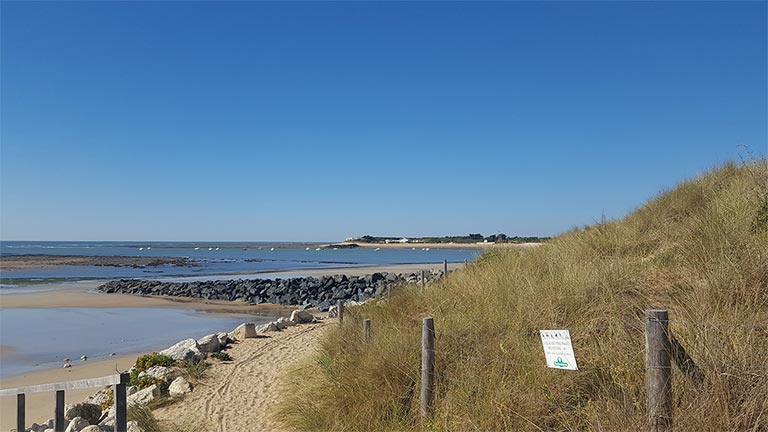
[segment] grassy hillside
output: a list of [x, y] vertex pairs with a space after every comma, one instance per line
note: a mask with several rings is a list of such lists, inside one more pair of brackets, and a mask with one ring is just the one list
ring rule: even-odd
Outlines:
[[[476, 430], [643, 430], [645, 425], [644, 310], [654, 307], [669, 309], [671, 330], [706, 374], [704, 387], [698, 388], [677, 369], [673, 370], [676, 429], [704, 431], [768, 430], [768, 167], [763, 159], [747, 166], [727, 165], [661, 194], [622, 220], [612, 221], [569, 232], [531, 251], [493, 250], [483, 255], [478, 262], [427, 289], [402, 287], [386, 299], [349, 310], [347, 324], [327, 337], [315, 358], [292, 373], [290, 396], [277, 413], [287, 425], [302, 430], [360, 431], [423, 430], [467, 431]], [[430, 422], [418, 420], [421, 317], [435, 317], [437, 383], [436, 410]], [[546, 369], [538, 329], [570, 328], [580, 371]], [[363, 317], [373, 320], [373, 340], [365, 343], [360, 332]]]

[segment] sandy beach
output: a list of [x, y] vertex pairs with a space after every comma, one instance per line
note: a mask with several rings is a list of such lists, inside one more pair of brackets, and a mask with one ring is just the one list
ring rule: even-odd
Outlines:
[[163, 421], [184, 418], [198, 419], [205, 422], [206, 431], [214, 432], [249, 431], [263, 431], [278, 432], [282, 430], [272, 418], [272, 409], [281, 399], [282, 389], [281, 376], [293, 365], [315, 352], [323, 333], [338, 322], [334, 319], [328, 319], [320, 323], [290, 327], [278, 333], [271, 333], [269, 338], [248, 339], [236, 344], [227, 351], [233, 358], [232, 362], [211, 362], [212, 366], [209, 370], [209, 377], [181, 402], [155, 411], [156, 416]]
[[[24, 374], [11, 377], [0, 377], [0, 388], [14, 388], [33, 385], [100, 377], [114, 374], [118, 371], [127, 371], [136, 361], [137, 355], [120, 356], [105, 360], [76, 363], [69, 369], [53, 369]], [[27, 426], [33, 422], [42, 423], [53, 417], [54, 405], [54, 393], [37, 393], [26, 395], [26, 412]], [[15, 428], [16, 408], [16, 397], [0, 397], [0, 431], [5, 432]], [[95, 389], [72, 390], [65, 393], [66, 403], [75, 403], [84, 401], [88, 397], [100, 389]]]
[[[249, 339], [233, 347], [230, 352], [235, 359], [234, 363], [215, 363], [211, 370], [212, 384], [203, 386], [184, 402], [161, 410], [160, 415], [170, 417], [185, 413], [204, 413], [221, 430], [252, 430], [253, 425], [261, 425], [257, 430], [274, 430], [274, 425], [266, 414], [268, 406], [274, 403], [279, 394], [277, 378], [286, 366], [308, 354], [327, 323], [294, 327], [265, 339]], [[92, 291], [104, 281], [81, 282], [45, 285], [48, 291], [0, 295], [0, 309], [58, 308], [156, 308], [196, 310], [225, 314], [254, 314], [268, 316], [286, 316], [294, 307], [268, 304], [252, 305], [239, 303], [188, 298], [138, 296], [115, 294], [103, 294]], [[140, 353], [76, 364], [69, 370], [51, 369], [0, 378], [0, 388], [12, 388], [30, 385], [104, 376], [129, 369]], [[416, 272], [422, 270], [442, 270], [443, 264], [410, 264], [402, 265], [346, 267], [262, 273], [246, 275], [218, 275], [217, 279], [245, 279], [249, 277], [285, 277], [333, 275], [337, 274], [362, 275], [378, 272]], [[36, 394], [27, 396], [27, 413], [28, 423], [45, 421], [52, 416], [54, 394]], [[1, 397], [0, 402], [0, 432], [14, 427], [15, 409], [15, 397]], [[66, 392], [67, 403], [81, 401], [99, 389]], [[2, 356], [13, 352], [14, 347], [2, 346]], [[451, 263], [448, 268], [455, 269], [464, 264]], [[215, 402], [208, 401], [214, 394], [218, 395]], [[260, 409], [245, 409], [256, 406]]]

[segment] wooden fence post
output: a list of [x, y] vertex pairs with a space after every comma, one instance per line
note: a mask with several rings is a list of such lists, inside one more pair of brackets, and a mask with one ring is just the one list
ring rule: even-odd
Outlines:
[[130, 380], [130, 374], [126, 373], [120, 373], [120, 383], [114, 385], [115, 417], [115, 432], [127, 432], [127, 385]]
[[425, 317], [423, 320], [422, 343], [421, 385], [420, 398], [420, 406], [421, 416], [424, 418], [428, 417], [432, 411], [433, 397], [435, 350], [434, 352], [434, 323], [432, 317]]
[[343, 323], [344, 313], [344, 301], [340, 299], [337, 303], [337, 315], [339, 320], [339, 324]]
[[446, 278], [447, 278], [448, 274], [448, 261], [446, 260], [443, 261], [444, 272], [443, 277]]
[[26, 430], [25, 421], [25, 394], [17, 394], [17, 417], [16, 426], [17, 424], [16, 430], [21, 432]]
[[364, 337], [366, 341], [370, 340], [372, 335], [371, 332], [371, 319], [365, 319], [363, 323], [363, 327]]
[[425, 287], [426, 285], [426, 281], [425, 270], [421, 270], [421, 277], [422, 287]]
[[65, 415], [64, 411], [65, 407], [65, 390], [57, 390], [55, 394], [55, 401], [54, 424], [54, 432], [65, 432], [65, 421], [64, 417]]
[[671, 431], [673, 423], [673, 402], [671, 374], [671, 345], [668, 326], [668, 310], [647, 310], [645, 331], [646, 341], [646, 374], [648, 431], [653, 432]]

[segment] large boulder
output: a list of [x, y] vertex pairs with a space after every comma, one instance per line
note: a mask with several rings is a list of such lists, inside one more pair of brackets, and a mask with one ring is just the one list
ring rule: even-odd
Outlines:
[[277, 325], [276, 322], [269, 322], [271, 323], [264, 324], [259, 326], [255, 328], [255, 332], [258, 333], [262, 333], [279, 331], [280, 330]]
[[291, 321], [298, 324], [314, 322], [314, 316], [309, 312], [305, 310], [296, 310], [291, 313], [290, 320]]
[[103, 432], [103, 429], [96, 425], [89, 425], [91, 426], [87, 426], [79, 432]]
[[192, 385], [183, 377], [178, 377], [171, 383], [168, 389], [169, 395], [174, 397], [183, 395], [192, 391]]
[[81, 417], [74, 417], [70, 422], [65, 432], [80, 432], [86, 427], [90, 425], [89, 421]]
[[243, 340], [247, 338], [253, 338], [257, 337], [257, 333], [255, 328], [255, 324], [251, 323], [243, 323], [236, 328], [231, 332], [229, 334], [230, 337], [236, 340]]
[[95, 395], [88, 396], [85, 401], [86, 403], [95, 404], [101, 406], [106, 403], [109, 402], [112, 397], [106, 390], [103, 389], [98, 391]]
[[209, 334], [197, 340], [198, 346], [201, 352], [210, 353], [218, 352], [221, 347], [221, 343], [219, 339], [217, 334]]
[[276, 326], [279, 330], [281, 330], [288, 327], [297, 325], [296, 324], [296, 323], [283, 317], [281, 317], [276, 321], [274, 322]]
[[199, 361], [203, 356], [196, 340], [191, 338], [179, 342], [176, 344], [160, 352], [159, 354], [168, 356], [177, 361]]
[[85, 402], [72, 405], [67, 405], [65, 408], [65, 412], [64, 419], [71, 422], [74, 418], [80, 417], [89, 423], [87, 424], [97, 424], [101, 416], [102, 412], [101, 407], [95, 404]]
[[229, 342], [229, 338], [228, 334], [224, 332], [219, 332], [221, 333], [217, 333], [217, 337], [221, 346], [221, 347], [225, 347]]
[[136, 405], [134, 404], [146, 405], [153, 401], [156, 398], [160, 396], [160, 389], [157, 385], [153, 385], [141, 390], [140, 390], [134, 394], [127, 397], [127, 405]]
[[170, 368], [156, 365], [151, 367], [145, 371], [141, 372], [139, 375], [140, 378], [146, 376], [148, 376], [159, 380], [166, 381], [170, 379], [173, 374], [173, 370]]

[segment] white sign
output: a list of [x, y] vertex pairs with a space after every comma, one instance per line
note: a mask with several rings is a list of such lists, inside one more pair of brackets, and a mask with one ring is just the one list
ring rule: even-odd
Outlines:
[[578, 369], [571, 341], [569, 330], [540, 330], [541, 339], [548, 367], [557, 369], [576, 370]]

